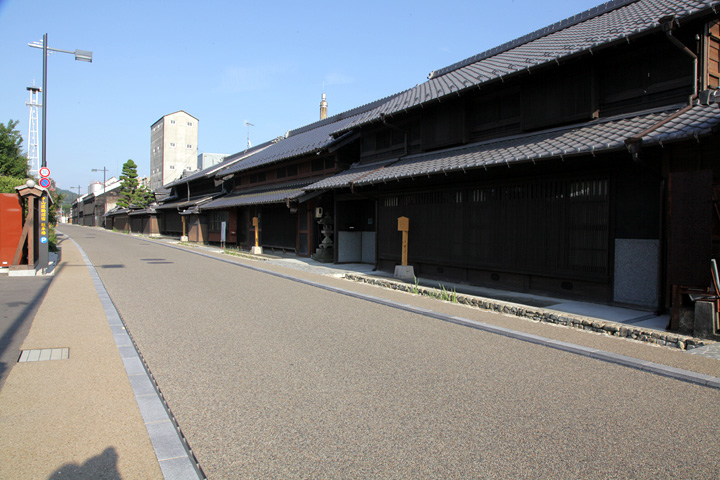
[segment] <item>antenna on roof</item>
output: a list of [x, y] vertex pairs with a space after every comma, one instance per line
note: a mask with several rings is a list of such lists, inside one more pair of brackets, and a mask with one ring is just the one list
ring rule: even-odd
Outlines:
[[255, 125], [245, 120], [244, 123], [247, 128], [247, 146], [246, 151], [251, 148], [250, 133], [250, 127]]

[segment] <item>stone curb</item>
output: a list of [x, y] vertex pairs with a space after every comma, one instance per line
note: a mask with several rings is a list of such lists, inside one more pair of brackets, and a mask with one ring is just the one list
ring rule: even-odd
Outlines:
[[690, 350], [707, 345], [715, 344], [715, 341], [634, 326], [606, 320], [595, 319], [583, 316], [527, 306], [508, 302], [445, 291], [387, 279], [372, 277], [350, 273], [346, 273], [343, 278], [353, 281], [424, 296], [439, 298], [444, 294], [453, 297], [457, 303], [479, 309], [540, 322], [549, 323], [617, 337], [630, 339], [665, 347]]

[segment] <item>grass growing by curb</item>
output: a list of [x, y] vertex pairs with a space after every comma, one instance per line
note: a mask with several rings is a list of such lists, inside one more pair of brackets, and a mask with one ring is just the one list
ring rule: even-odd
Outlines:
[[454, 303], [458, 303], [457, 291], [453, 287], [452, 291], [447, 290], [443, 284], [439, 284], [437, 289], [420, 287], [418, 278], [414, 276], [414, 281], [413, 286], [410, 287], [410, 292], [414, 294], [424, 296]]
[[239, 249], [235, 248], [227, 248], [227, 247], [223, 249], [223, 253], [225, 254], [239, 257], [254, 260], [265, 260], [265, 259]]

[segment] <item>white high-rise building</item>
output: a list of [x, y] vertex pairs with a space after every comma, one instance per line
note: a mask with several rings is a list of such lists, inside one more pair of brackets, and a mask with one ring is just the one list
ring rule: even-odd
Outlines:
[[184, 170], [195, 170], [197, 164], [198, 136], [199, 120], [183, 111], [179, 111], [164, 116], [151, 126], [150, 187], [153, 191], [181, 177]]

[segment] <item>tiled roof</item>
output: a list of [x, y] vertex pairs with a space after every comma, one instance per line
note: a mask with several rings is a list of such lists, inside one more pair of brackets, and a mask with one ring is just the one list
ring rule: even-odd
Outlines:
[[362, 114], [386, 102], [388, 97], [376, 101], [288, 132], [287, 136], [263, 151], [249, 159], [218, 172], [217, 176], [223, 176], [278, 162], [284, 160], [321, 151], [342, 140], [342, 138], [334, 138], [332, 134], [337, 130], [345, 129], [346, 125], [352, 123]]
[[132, 211], [128, 208], [124, 208], [118, 207], [117, 206], [107, 212], [103, 215], [104, 217], [118, 215], [127, 213]]
[[166, 203], [161, 205], [155, 206], [156, 210], [179, 209], [184, 209], [189, 207], [193, 207], [204, 203], [209, 201], [219, 196], [221, 193], [215, 193], [210, 195], [201, 195], [192, 197], [188, 200], [184, 199]]
[[195, 172], [192, 174], [174, 181], [165, 185], [164, 188], [168, 189], [174, 186], [186, 184], [197, 179], [214, 177], [217, 172], [241, 161], [269, 147], [273, 142], [267, 142], [262, 144], [226, 157], [219, 163], [202, 170]]
[[720, 122], [720, 107], [717, 103], [712, 103], [706, 106], [700, 105], [692, 107], [689, 111], [685, 112], [662, 125], [653, 131], [642, 137], [642, 144], [647, 145], [663, 143], [708, 135], [717, 129]]
[[254, 205], [278, 203], [282, 203], [302, 196], [305, 192], [303, 186], [294, 185], [296, 186], [287, 186], [284, 188], [276, 188], [272, 190], [258, 190], [230, 195], [213, 201], [200, 207], [202, 211], [216, 209], [228, 208], [247, 205]]
[[329, 189], [348, 186], [352, 183], [372, 173], [377, 170], [397, 161], [397, 159], [370, 164], [354, 165], [345, 171], [312, 184], [305, 188], [306, 191]]
[[643, 146], [707, 135], [720, 126], [720, 109], [717, 104], [705, 105], [697, 105], [684, 112], [679, 106], [669, 110], [648, 111], [643, 114], [628, 115], [602, 119], [582, 124], [472, 144], [445, 150], [408, 156], [389, 162], [384, 166], [358, 166], [309, 186], [306, 190], [347, 187], [351, 185], [366, 185], [421, 176], [524, 162], [533, 162], [546, 159], [583, 155], [626, 149], [626, 140], [647, 131], [642, 137]]
[[338, 129], [338, 133], [378, 120], [383, 115], [390, 115], [502, 78], [584, 52], [590, 52], [660, 27], [659, 18], [674, 16], [680, 21], [710, 9], [720, 10], [720, 0], [617, 0], [606, 3], [580, 14], [450, 66], [431, 73], [429, 80], [401, 93], [374, 109], [362, 115], [356, 121]]
[[318, 151], [329, 146], [337, 140], [331, 135], [335, 130], [342, 129], [348, 123], [352, 122], [355, 117], [351, 117], [332, 123], [326, 124], [314, 129], [307, 130], [283, 139], [244, 161], [231, 166], [218, 172], [216, 176], [223, 176], [278, 162], [284, 160]]

